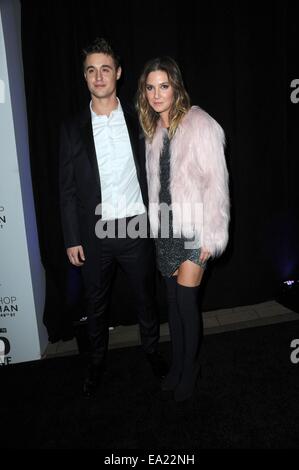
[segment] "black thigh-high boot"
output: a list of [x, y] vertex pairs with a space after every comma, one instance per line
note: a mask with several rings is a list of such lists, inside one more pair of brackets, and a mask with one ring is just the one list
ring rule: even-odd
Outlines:
[[168, 312], [168, 320], [171, 340], [172, 348], [172, 361], [170, 369], [162, 384], [162, 390], [167, 391], [174, 390], [177, 385], [178, 385], [182, 371], [183, 363], [183, 355], [184, 351], [183, 346], [183, 327], [177, 304], [177, 276], [166, 278], [165, 279], [167, 290]]
[[184, 336], [184, 354], [183, 369], [179, 383], [175, 390], [175, 394], [174, 396], [176, 401], [182, 401], [191, 397], [195, 386], [198, 375], [200, 371], [199, 354], [202, 341], [203, 331], [202, 318], [198, 304], [198, 296], [199, 286], [195, 287], [187, 287], [177, 284], [177, 297], [179, 312], [183, 322]]

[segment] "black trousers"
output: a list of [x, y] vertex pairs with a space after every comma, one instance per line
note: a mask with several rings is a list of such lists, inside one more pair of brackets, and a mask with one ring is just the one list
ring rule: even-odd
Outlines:
[[88, 329], [91, 346], [91, 360], [96, 365], [100, 364], [105, 358], [108, 349], [109, 331], [108, 305], [110, 297], [112, 279], [117, 263], [126, 275], [132, 290], [137, 312], [142, 346], [146, 353], [152, 353], [157, 350], [159, 338], [159, 324], [156, 309], [154, 282], [155, 277], [154, 258], [154, 248], [152, 240], [147, 238], [106, 238], [98, 241], [98, 249], [95, 253], [86, 255], [86, 260], [82, 268], [88, 323]]

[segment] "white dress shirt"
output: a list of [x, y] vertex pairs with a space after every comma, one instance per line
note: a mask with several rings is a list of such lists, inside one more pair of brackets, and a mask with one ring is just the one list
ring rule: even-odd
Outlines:
[[120, 102], [118, 101], [118, 107], [108, 115], [98, 115], [92, 110], [91, 101], [90, 106], [92, 121], [92, 126], [98, 165], [100, 175], [102, 199], [102, 220], [111, 220], [133, 216], [144, 213], [145, 209], [137, 176], [136, 169], [129, 136], [126, 123]]

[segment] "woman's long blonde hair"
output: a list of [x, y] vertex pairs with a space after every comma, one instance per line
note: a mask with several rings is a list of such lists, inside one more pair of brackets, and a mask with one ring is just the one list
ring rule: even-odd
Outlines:
[[164, 71], [167, 75], [174, 92], [174, 99], [172, 107], [169, 114], [169, 121], [170, 125], [169, 130], [169, 135], [172, 139], [181, 120], [190, 108], [190, 98], [184, 86], [180, 70], [176, 62], [170, 57], [166, 56], [156, 58], [149, 61], [145, 64], [143, 71], [140, 77], [138, 85], [136, 105], [140, 122], [146, 137], [151, 141], [154, 136], [159, 118], [159, 113], [155, 112], [148, 102], [146, 95], [146, 84], [149, 73], [156, 71]]

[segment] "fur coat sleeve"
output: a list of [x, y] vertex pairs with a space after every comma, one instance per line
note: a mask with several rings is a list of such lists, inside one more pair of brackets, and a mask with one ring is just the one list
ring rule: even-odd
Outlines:
[[204, 186], [202, 194], [203, 210], [203, 219], [202, 242], [203, 246], [211, 252], [212, 256], [219, 256], [224, 250], [227, 244], [228, 240], [229, 206], [228, 173], [224, 154], [225, 140], [225, 136], [222, 128], [213, 118], [204, 112], [194, 123], [197, 128], [197, 133], [199, 145], [197, 155], [197, 162], [203, 170], [203, 178]]

